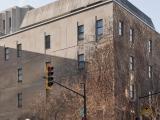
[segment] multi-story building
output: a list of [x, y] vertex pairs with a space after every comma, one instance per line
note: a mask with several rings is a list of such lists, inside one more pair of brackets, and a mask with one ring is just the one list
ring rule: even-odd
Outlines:
[[[156, 92], [159, 90], [158, 73], [159, 66], [158, 65], [159, 58], [158, 51], [158, 47], [160, 36], [155, 29], [151, 19], [127, 0], [60, 0], [42, 7], [27, 11], [32, 7], [25, 8], [22, 15], [19, 10], [15, 14], [13, 9], [10, 16], [8, 12], [5, 12], [6, 15], [0, 14], [0, 16], [8, 16], [6, 17], [0, 17], [1, 29], [1, 32], [7, 34], [0, 37], [0, 79], [1, 83], [0, 88], [0, 120], [17, 120], [19, 116], [27, 109], [29, 104], [35, 100], [39, 93], [45, 93], [44, 68], [46, 62], [51, 62], [54, 64], [55, 76], [66, 76], [78, 72], [77, 66], [84, 67], [82, 63], [87, 60], [87, 57], [90, 51], [94, 51], [94, 44], [104, 44], [108, 41], [104, 39], [102, 40], [99, 38], [103, 35], [107, 35], [111, 41], [110, 45], [113, 46], [114, 56], [114, 93], [114, 100], [115, 105], [114, 109], [110, 109], [116, 114], [121, 115], [115, 120], [123, 120], [134, 119], [138, 116], [140, 116], [141, 103], [140, 96], [148, 95], [149, 92]], [[108, 120], [105, 112], [101, 119], [104, 120]], [[126, 104], [119, 102], [124, 100]], [[55, 80], [60, 81], [62, 80], [54, 78]], [[117, 95], [121, 93], [121, 98]], [[120, 106], [117, 110], [116, 105]], [[128, 103], [130, 107], [127, 109]]]
[[25, 15], [27, 11], [31, 10], [34, 8], [30, 6], [28, 6], [20, 7], [16, 6], [14, 7], [13, 7], [1, 12], [0, 15], [0, 36], [8, 34], [10, 34], [19, 30], [20, 30], [20, 26]]

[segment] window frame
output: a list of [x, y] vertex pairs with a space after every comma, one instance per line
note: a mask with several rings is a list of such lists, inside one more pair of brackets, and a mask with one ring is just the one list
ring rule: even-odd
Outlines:
[[129, 40], [130, 44], [133, 44], [134, 42], [134, 29], [132, 28], [130, 28], [129, 33]]
[[123, 21], [119, 21], [118, 26], [118, 34], [119, 36], [123, 36], [124, 25]]
[[4, 32], [6, 28], [6, 22], [4, 18], [3, 20], [3, 28]]
[[130, 84], [129, 89], [129, 96], [131, 100], [132, 98], [132, 101], [135, 97], [135, 85], [134, 84]]
[[22, 93], [23, 92], [17, 94], [17, 106], [18, 108], [22, 108]]
[[153, 72], [153, 67], [150, 65], [149, 64], [148, 71], [148, 78], [151, 79], [152, 79], [152, 78], [153, 74], [152, 76]]
[[45, 35], [45, 48], [46, 50], [51, 49], [51, 35]]
[[[85, 67], [85, 55], [83, 54], [78, 54], [78, 68], [79, 70], [83, 70]], [[81, 58], [79, 57], [83, 56], [83, 60], [81, 60]], [[82, 64], [82, 65], [81, 66], [81, 64]]]
[[[103, 36], [104, 32], [104, 20], [103, 19], [100, 19], [96, 20], [96, 40], [102, 39], [100, 38]], [[101, 31], [99, 35], [99, 30], [101, 30], [102, 28], [102, 33]], [[99, 24], [100, 21], [101, 24]]]
[[12, 26], [12, 19], [13, 18], [9, 17], [9, 26], [10, 30]]
[[17, 44], [17, 57], [21, 57], [22, 55], [22, 44], [20, 43], [21, 44]]
[[152, 52], [152, 40], [149, 40], [148, 43], [148, 53], [151, 54]]
[[4, 50], [4, 55], [5, 61], [8, 61], [9, 59], [9, 53], [10, 55], [9, 47], [5, 47]]
[[18, 82], [18, 83], [22, 83], [23, 79], [23, 68], [21, 67], [20, 66], [17, 70], [18, 74], [17, 72]]
[[[84, 25], [78, 25], [77, 28], [77, 35], [78, 41], [84, 40], [84, 29]], [[80, 28], [83, 28], [81, 32], [81, 29]]]
[[134, 71], [134, 61], [135, 61], [133, 56], [130, 56], [129, 59], [129, 69], [130, 71]]

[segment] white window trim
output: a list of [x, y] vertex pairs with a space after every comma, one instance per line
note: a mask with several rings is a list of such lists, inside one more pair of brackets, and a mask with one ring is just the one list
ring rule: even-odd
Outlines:
[[152, 51], [152, 40], [149, 40], [148, 43], [148, 52], [151, 53]]
[[148, 70], [148, 76], [150, 80], [152, 77], [152, 69], [153, 69], [151, 65], [149, 65]]
[[132, 71], [134, 70], [134, 58], [135, 57], [131, 56], [129, 58], [129, 70]]
[[123, 22], [121, 21], [119, 21], [118, 28], [118, 33], [121, 37], [123, 34]]
[[130, 43], [133, 43], [133, 30], [134, 29], [130, 28], [129, 33], [129, 39]]

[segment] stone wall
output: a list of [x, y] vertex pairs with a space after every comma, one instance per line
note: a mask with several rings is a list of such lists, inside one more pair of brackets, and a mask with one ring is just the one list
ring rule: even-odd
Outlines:
[[[159, 72], [159, 63], [155, 63], [155, 59], [159, 59], [159, 57], [156, 53], [158, 52], [158, 46], [156, 45], [159, 38], [159, 33], [147, 26], [132, 14], [133, 13], [128, 12], [123, 8], [116, 4], [114, 4], [114, 38], [115, 58], [115, 71], [116, 69], [115, 75], [116, 79], [115, 88], [115, 96], [117, 101], [116, 102], [118, 112], [119, 110], [119, 115], [117, 115], [123, 119], [128, 119], [126, 118], [129, 114], [131, 120], [140, 115], [140, 110], [143, 105], [143, 104], [148, 103], [149, 98], [145, 98], [145, 100], [141, 99], [139, 99], [139, 97], [148, 95], [150, 91], [157, 92], [153, 89], [157, 88], [151, 86], [156, 84], [154, 82], [158, 83], [159, 76], [157, 76], [157, 69]], [[129, 91], [131, 82], [135, 85], [135, 99], [133, 100], [128, 97], [130, 90]], [[132, 71], [129, 70], [129, 59], [130, 55], [134, 57], [134, 70]], [[123, 34], [122, 36], [118, 35], [119, 22], [123, 22]], [[150, 64], [153, 68], [153, 75], [151, 79], [149, 79], [148, 74], [149, 71], [148, 68]], [[149, 40], [152, 40], [152, 54], [148, 52], [148, 47]], [[133, 43], [129, 42], [130, 36], [130, 28], [133, 29]]]

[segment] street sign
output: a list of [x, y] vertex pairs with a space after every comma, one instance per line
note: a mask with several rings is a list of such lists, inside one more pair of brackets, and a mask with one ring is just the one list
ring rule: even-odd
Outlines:
[[80, 116], [83, 117], [84, 117], [84, 108], [81, 108], [80, 111]]
[[147, 105], [145, 107], [144, 105], [141, 109], [141, 114], [147, 117], [151, 116], [153, 112], [151, 107]]

